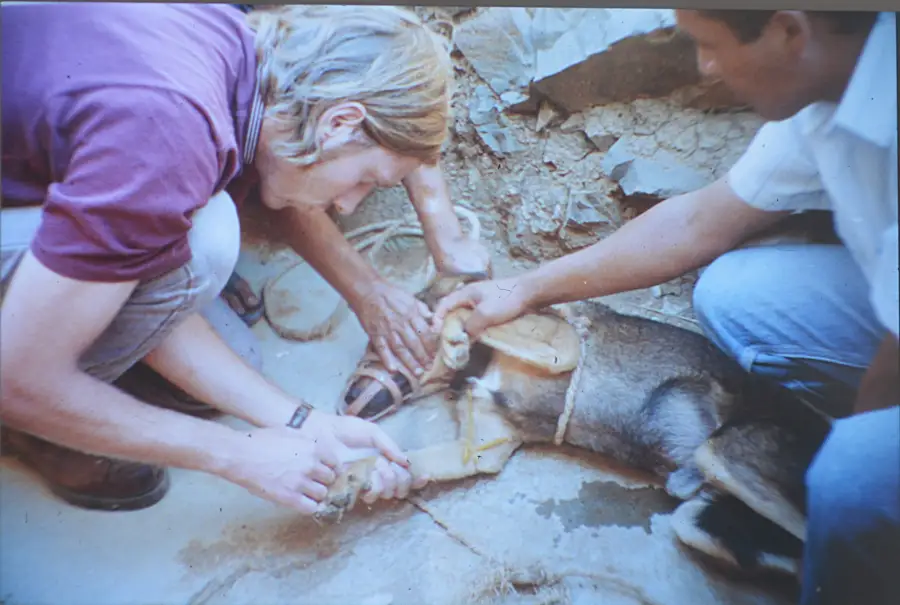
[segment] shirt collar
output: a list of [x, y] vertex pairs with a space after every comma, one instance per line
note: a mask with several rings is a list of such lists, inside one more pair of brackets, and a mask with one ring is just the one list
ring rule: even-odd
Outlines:
[[257, 68], [256, 83], [248, 121], [243, 153], [243, 165], [252, 165], [255, 160], [264, 113], [265, 107], [262, 101], [263, 67], [266, 61], [264, 57], [258, 64]]
[[897, 51], [895, 13], [880, 13], [865, 45], [847, 88], [833, 116], [831, 125], [839, 127], [881, 147], [890, 147], [897, 137]]

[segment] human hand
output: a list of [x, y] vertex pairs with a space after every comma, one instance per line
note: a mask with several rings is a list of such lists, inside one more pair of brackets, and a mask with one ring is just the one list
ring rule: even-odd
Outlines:
[[432, 314], [425, 304], [418, 300], [410, 293], [392, 284], [381, 281], [375, 284], [371, 292], [359, 302], [354, 310], [360, 322], [370, 338], [375, 350], [387, 370], [392, 373], [400, 370], [402, 365], [411, 375], [420, 376], [430, 364], [437, 347], [437, 335], [429, 324]]
[[360, 456], [352, 450], [373, 451], [393, 463], [405, 468], [410, 463], [405, 455], [393, 439], [378, 425], [373, 422], [354, 416], [344, 416], [313, 409], [300, 428], [295, 430], [300, 436], [313, 440], [333, 444], [337, 442], [339, 456], [343, 459], [356, 459]]
[[342, 451], [334, 439], [315, 440], [301, 435], [294, 429], [286, 427], [254, 429], [241, 436], [235, 455], [216, 473], [227, 480], [241, 486], [259, 497], [294, 509], [305, 515], [311, 515], [317, 512], [321, 501], [326, 497], [330, 485], [335, 481], [340, 464]]
[[486, 247], [480, 242], [463, 237], [443, 242], [440, 246], [440, 250], [434, 251], [435, 265], [438, 272], [447, 275], [469, 275], [478, 276], [478, 279], [486, 279], [491, 277], [492, 271], [492, 266], [490, 254]]
[[464, 329], [471, 338], [477, 338], [488, 328], [515, 319], [528, 311], [529, 305], [528, 297], [520, 287], [516, 277], [471, 283], [449, 294], [439, 302], [433, 315], [434, 330], [439, 333], [444, 319], [449, 312], [459, 308], [471, 308], [473, 312], [465, 323]]
[[409, 462], [397, 444], [375, 423], [356, 417], [335, 415], [313, 410], [299, 430], [301, 435], [315, 440], [334, 439], [347, 449], [341, 453], [342, 460], [347, 461], [373, 454], [378, 454], [373, 474], [370, 479], [370, 486], [363, 495], [363, 501], [371, 505], [378, 499], [405, 498], [411, 489], [420, 489], [430, 480], [426, 475], [413, 477], [408, 468]]
[[425, 486], [429, 482], [429, 477], [423, 475], [413, 476], [409, 470], [389, 461], [383, 457], [378, 457], [373, 471], [370, 477], [368, 488], [362, 492], [362, 500], [367, 504], [372, 505], [379, 499], [385, 500], [406, 498], [411, 490], [417, 490]]

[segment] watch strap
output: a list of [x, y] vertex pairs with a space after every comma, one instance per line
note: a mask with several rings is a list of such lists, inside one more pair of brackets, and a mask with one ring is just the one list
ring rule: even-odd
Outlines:
[[302, 426], [313, 410], [313, 406], [305, 402], [299, 405], [286, 425], [291, 428], [298, 429]]

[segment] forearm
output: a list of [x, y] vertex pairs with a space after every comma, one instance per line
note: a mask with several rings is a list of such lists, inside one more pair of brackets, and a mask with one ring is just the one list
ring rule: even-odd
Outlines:
[[354, 308], [358, 308], [361, 301], [370, 296], [376, 284], [381, 281], [381, 277], [352, 245], [346, 239], [332, 219], [324, 212], [315, 209], [307, 210], [288, 209], [282, 211], [284, 229], [286, 238], [292, 248], [336, 290]]
[[93, 454], [164, 466], [169, 466], [220, 474], [225, 471], [241, 437], [239, 433], [227, 427], [142, 403], [120, 390], [73, 368], [69, 371], [44, 371], [39, 380], [22, 381], [11, 386], [9, 381], [4, 381], [2, 415], [4, 424], [64, 446]]
[[717, 183], [704, 190], [668, 199], [621, 227], [616, 232], [587, 248], [550, 262], [524, 275], [518, 283], [531, 308], [602, 296], [649, 287], [668, 281], [707, 264], [743, 241], [748, 235], [782, 219], [785, 213], [766, 213], [753, 209], [739, 201], [730, 203], [727, 209], [717, 208], [718, 198], [731, 192], [724, 183]]
[[192, 396], [218, 409], [238, 417], [260, 427], [285, 426], [301, 401], [288, 395], [243, 361], [221, 338], [201, 315], [195, 314], [184, 321], [144, 360], [155, 370], [171, 382]]
[[885, 408], [900, 404], [900, 361], [897, 337], [889, 332], [883, 340], [860, 384], [854, 408], [854, 414]]
[[429, 249], [440, 252], [447, 245], [462, 238], [463, 232], [458, 218], [451, 202], [448, 188], [439, 164], [434, 166], [422, 166], [404, 179], [404, 186], [413, 205], [423, 229], [424, 238]]

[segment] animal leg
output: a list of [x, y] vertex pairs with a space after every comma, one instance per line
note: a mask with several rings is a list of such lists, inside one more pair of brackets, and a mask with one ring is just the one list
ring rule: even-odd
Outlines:
[[521, 445], [520, 441], [491, 442], [470, 444], [466, 439], [460, 439], [455, 441], [437, 445], [408, 453], [411, 464], [411, 470], [414, 476], [428, 476], [431, 482], [447, 482], [470, 477], [480, 474], [495, 474], [501, 471], [515, 451]]
[[654, 446], [661, 451], [662, 457], [675, 467], [667, 478], [666, 489], [669, 494], [682, 500], [688, 500], [700, 490], [705, 479], [695, 460], [694, 453], [718, 427], [721, 421], [718, 410], [727, 403], [729, 396], [718, 384], [707, 379], [677, 378], [660, 385], [647, 402], [642, 417], [643, 425], [636, 430], [647, 435], [644, 440], [655, 442]]
[[801, 540], [805, 540], [806, 531], [805, 506], [805, 474], [826, 434], [826, 430], [815, 431], [809, 426], [806, 431], [794, 430], [788, 425], [772, 420], [756, 420], [724, 427], [697, 450], [695, 460], [710, 484], [737, 497], [758, 513], [782, 527]]
[[[489, 440], [458, 439], [453, 441], [406, 452], [410, 465], [410, 472], [414, 478], [427, 476], [432, 483], [448, 482], [483, 474], [495, 474], [501, 471], [512, 455], [522, 443], [511, 432], [505, 435], [495, 436]], [[322, 519], [338, 519], [353, 509], [361, 494], [369, 487], [371, 474], [375, 469], [375, 456], [348, 463], [330, 488], [318, 517]]]
[[694, 464], [688, 463], [688, 464], [676, 470], [669, 475], [666, 481], [665, 488], [667, 493], [673, 497], [683, 500], [688, 500], [699, 492], [705, 481], [705, 477], [698, 467]]
[[677, 508], [671, 519], [672, 528], [678, 540], [705, 559], [727, 569], [746, 575], [757, 575], [761, 573], [773, 573], [795, 575], [799, 572], [803, 551], [803, 542], [783, 529], [760, 515], [730, 494], [707, 492], [684, 503]]

